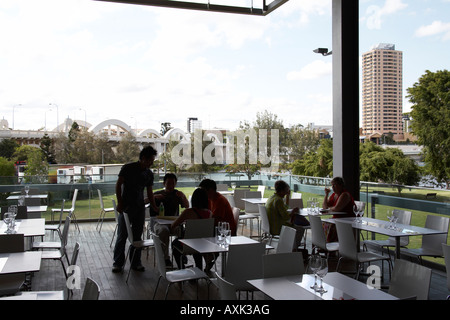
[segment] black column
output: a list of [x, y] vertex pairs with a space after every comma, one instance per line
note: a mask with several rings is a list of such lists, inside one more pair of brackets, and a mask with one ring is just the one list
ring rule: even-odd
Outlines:
[[348, 190], [353, 196], [355, 200], [359, 200], [359, 79], [359, 0], [333, 0], [332, 9], [332, 22], [333, 46], [332, 50], [333, 64], [333, 176], [340, 176], [344, 178]]

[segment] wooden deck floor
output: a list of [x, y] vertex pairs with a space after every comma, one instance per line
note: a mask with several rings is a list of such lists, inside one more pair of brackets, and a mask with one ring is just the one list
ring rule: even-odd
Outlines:
[[[81, 288], [74, 290], [73, 300], [80, 300], [86, 277], [91, 277], [101, 286], [100, 300], [147, 300], [152, 299], [159, 275], [154, 265], [153, 249], [146, 253], [142, 252], [142, 263], [147, 268], [145, 272], [132, 271], [128, 283], [125, 282], [129, 266], [128, 262], [124, 273], [112, 273], [113, 249], [110, 245], [115, 225], [113, 222], [104, 222], [101, 233], [95, 230], [96, 223], [80, 223], [80, 232], [72, 227], [69, 234], [68, 251], [70, 258], [75, 242], [79, 242], [81, 247], [77, 264], [80, 268], [81, 274]], [[42, 261], [40, 271], [35, 274], [32, 281], [32, 290], [62, 290], [66, 288], [66, 283], [61, 264], [57, 261]], [[441, 271], [433, 270], [429, 300], [444, 300], [449, 293], [446, 283], [446, 275]], [[181, 285], [173, 285], [169, 291], [168, 300], [196, 300], [196, 288], [195, 284], [186, 283], [181, 291]], [[205, 281], [199, 281], [199, 299], [203, 300], [208, 298], [208, 286]], [[209, 299], [215, 300], [219, 298], [217, 289], [215, 285], [209, 285]], [[166, 283], [161, 283], [157, 292], [156, 299], [164, 299]], [[265, 300], [264, 294], [256, 293], [252, 299], [259, 300]], [[248, 230], [244, 228], [244, 234], [248, 236]], [[241, 299], [245, 299], [245, 295], [242, 295]]]

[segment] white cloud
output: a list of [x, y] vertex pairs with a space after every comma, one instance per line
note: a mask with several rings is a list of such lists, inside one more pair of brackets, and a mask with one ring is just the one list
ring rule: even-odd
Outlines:
[[395, 13], [406, 8], [408, 5], [402, 2], [404, 0], [386, 0], [384, 6], [381, 7], [377, 5], [372, 5], [367, 8], [366, 13], [366, 17], [362, 18], [366, 20], [366, 24], [368, 29], [380, 29], [383, 19], [386, 15], [390, 15]]
[[433, 35], [443, 34], [443, 40], [450, 40], [450, 23], [444, 23], [441, 21], [435, 21], [428, 25], [422, 26], [416, 30], [415, 35], [418, 37], [435, 36]]
[[300, 80], [305, 80], [316, 79], [322, 77], [327, 76], [332, 74], [332, 62], [325, 62], [321, 60], [316, 60], [311, 63], [305, 66], [299, 71], [292, 71], [287, 74], [287, 80], [291, 81]]

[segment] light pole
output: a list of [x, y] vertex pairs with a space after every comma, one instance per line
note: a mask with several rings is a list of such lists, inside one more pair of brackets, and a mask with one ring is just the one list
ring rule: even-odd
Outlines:
[[15, 107], [20, 106], [22, 106], [22, 104], [17, 104], [13, 106], [13, 110], [12, 121], [12, 128], [14, 131], [14, 117]]
[[54, 106], [56, 107], [57, 115], [57, 124], [56, 122], [57, 126], [56, 125], [57, 130], [55, 131], [58, 131], [59, 123], [59, 109], [58, 105], [53, 103], [49, 103], [49, 105]]
[[84, 124], [85, 129], [87, 130], [87, 126], [86, 115], [86, 110], [85, 110], [81, 108], [79, 108], [80, 111], [84, 111], [85, 115]]

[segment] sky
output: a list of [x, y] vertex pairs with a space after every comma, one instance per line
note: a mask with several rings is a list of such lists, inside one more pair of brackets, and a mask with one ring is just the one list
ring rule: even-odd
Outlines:
[[[88, 0], [0, 0], [0, 118], [8, 121], [9, 127], [22, 130], [53, 129], [68, 117], [95, 125], [107, 119], [120, 119], [133, 128], [160, 130], [161, 122], [170, 122], [172, 126], [186, 130], [187, 117], [198, 117], [205, 129], [237, 129], [241, 121], [254, 122], [258, 112], [268, 111], [276, 115], [286, 127], [298, 124], [332, 125], [332, 57], [315, 54], [312, 50], [321, 47], [331, 48], [331, 0], [292, 0], [265, 17], [141, 6]], [[404, 93], [427, 71], [450, 69], [450, 0], [360, 0], [360, 55], [379, 43], [392, 43], [403, 53]], [[403, 111], [410, 112], [410, 104], [405, 97]], [[251, 0], [228, 0], [236, 4], [247, 4]], [[260, 6], [261, 0], [253, 0], [255, 7]]]

